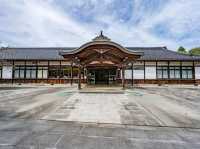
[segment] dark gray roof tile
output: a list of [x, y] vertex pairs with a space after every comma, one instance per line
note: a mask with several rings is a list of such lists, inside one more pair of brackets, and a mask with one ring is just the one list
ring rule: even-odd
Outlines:
[[[49, 47], [47, 48], [1, 48], [0, 51], [0, 59], [13, 60], [63, 60], [63, 56], [59, 55], [60, 52], [72, 51], [76, 49], [76, 47], [57, 47], [55, 48]], [[178, 53], [167, 49], [166, 47], [126, 47], [128, 50], [138, 52], [142, 52], [145, 54], [139, 59], [142, 60], [200, 60], [200, 56], [192, 56], [181, 54]]]

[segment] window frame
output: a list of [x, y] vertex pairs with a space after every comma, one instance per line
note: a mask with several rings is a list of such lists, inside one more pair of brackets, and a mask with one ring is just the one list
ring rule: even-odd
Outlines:
[[[169, 71], [168, 66], [157, 66], [157, 79], [161, 79], [164, 80], [169, 79]], [[168, 74], [166, 76], [168, 77], [164, 77], [165, 75], [166, 72]], [[160, 75], [162, 77], [159, 77], [159, 72], [161, 72]]]

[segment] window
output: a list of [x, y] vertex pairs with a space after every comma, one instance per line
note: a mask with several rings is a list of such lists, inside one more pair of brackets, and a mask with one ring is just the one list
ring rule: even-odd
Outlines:
[[174, 66], [170, 66], [170, 78], [173, 79], [179, 79], [180, 77], [180, 67]]
[[71, 67], [69, 66], [61, 66], [60, 75], [61, 78], [71, 78]]
[[79, 68], [77, 67], [73, 67], [73, 77], [76, 77], [74, 78], [78, 77]]
[[14, 70], [14, 78], [24, 78], [25, 68], [24, 66], [16, 66]]
[[192, 67], [188, 66], [190, 67], [182, 67], [182, 79], [192, 79], [193, 77], [193, 72]]
[[158, 66], [157, 69], [157, 78], [160, 79], [168, 79], [168, 67], [166, 66]]
[[36, 77], [36, 67], [34, 66], [35, 67], [29, 66], [27, 67], [26, 68], [26, 78], [31, 79], [35, 79]]
[[60, 76], [60, 66], [49, 66], [49, 78], [59, 78]]
[[48, 78], [48, 67], [38, 67], [38, 71], [37, 76], [39, 79], [43, 79]]

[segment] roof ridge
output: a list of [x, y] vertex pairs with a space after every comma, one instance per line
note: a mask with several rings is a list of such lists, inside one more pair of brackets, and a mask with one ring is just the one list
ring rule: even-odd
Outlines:
[[29, 50], [38, 49], [45, 49], [49, 50], [62, 49], [60, 50], [65, 49], [74, 49], [78, 47], [7, 47], [2, 49], [23, 49], [27, 50], [31, 49]]
[[159, 47], [126, 47], [124, 48], [131, 49], [142, 49], [153, 50], [151, 49], [160, 50], [164, 50], [168, 48], [165, 46], [161, 46]]

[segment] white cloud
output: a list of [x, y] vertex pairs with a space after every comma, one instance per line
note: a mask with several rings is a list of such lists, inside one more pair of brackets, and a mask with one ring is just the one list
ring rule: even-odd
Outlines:
[[[133, 7], [130, 11], [131, 15], [130, 19], [125, 21], [121, 18], [117, 12], [123, 12], [127, 8], [119, 5], [116, 9], [114, 6], [115, 0], [78, 0], [74, 1], [44, 0], [0, 0], [2, 5], [0, 7], [0, 20], [1, 24], [0, 29], [0, 39], [8, 43], [12, 46], [79, 46], [90, 39], [102, 29], [103, 29], [110, 38], [126, 46], [168, 46], [172, 49], [176, 49], [180, 45], [191, 47], [199, 46], [200, 41], [199, 41], [198, 36], [200, 36], [200, 10], [200, 1], [196, 0], [170, 0], [164, 4], [160, 3], [159, 10], [156, 5], [151, 7], [156, 7], [146, 11], [148, 4], [148, 2], [144, 8], [144, 0], [133, 0], [132, 3]], [[152, 29], [156, 30], [156, 24], [167, 25], [169, 37], [159, 34], [153, 33]], [[85, 21], [81, 20], [83, 16], [86, 16], [93, 21]], [[76, 19], [79, 13], [81, 19]], [[182, 40], [181, 36], [190, 35], [185, 37]], [[153, 2], [156, 4], [156, 0]], [[63, 2], [61, 6], [61, 1]]]

